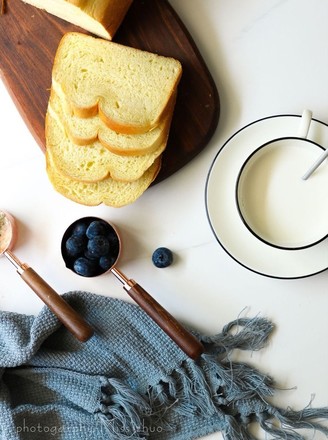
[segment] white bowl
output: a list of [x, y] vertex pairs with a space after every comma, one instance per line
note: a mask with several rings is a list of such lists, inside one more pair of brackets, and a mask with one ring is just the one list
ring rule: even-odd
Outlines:
[[319, 168], [306, 180], [301, 179], [303, 175], [323, 151], [323, 147], [311, 140], [295, 137], [284, 137], [269, 141], [253, 151], [243, 164], [238, 175], [236, 185], [236, 202], [239, 213], [246, 227], [260, 240], [271, 246], [284, 249], [295, 250], [313, 246], [328, 237], [328, 169], [324, 166]]

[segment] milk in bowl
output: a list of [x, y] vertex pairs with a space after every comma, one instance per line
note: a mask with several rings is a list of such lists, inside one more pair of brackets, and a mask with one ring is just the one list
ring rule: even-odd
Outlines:
[[304, 174], [323, 151], [321, 146], [307, 139], [289, 137], [276, 139], [261, 146], [246, 160], [238, 176], [236, 188], [236, 202], [241, 218], [249, 230], [259, 239], [272, 246], [289, 249], [298, 249], [311, 246], [326, 238], [328, 234], [328, 165], [326, 160], [306, 181], [301, 178]]

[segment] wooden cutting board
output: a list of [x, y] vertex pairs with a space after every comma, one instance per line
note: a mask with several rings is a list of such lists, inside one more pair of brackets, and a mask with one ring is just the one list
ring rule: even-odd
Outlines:
[[[189, 33], [176, 13], [166, 0], [135, 0], [114, 39], [118, 43], [172, 57], [180, 60], [183, 66], [183, 75], [179, 85], [177, 101], [167, 148], [163, 158], [162, 167], [156, 183], [170, 176], [186, 164], [204, 149], [217, 127], [220, 107], [218, 91], [205, 63]], [[60, 40], [65, 33], [71, 31], [86, 32], [79, 28], [18, 0], [7, 0], [5, 13], [0, 16], [0, 73], [19, 111], [42, 150], [45, 151], [44, 128], [44, 121], [51, 83], [51, 73], [54, 56]]]

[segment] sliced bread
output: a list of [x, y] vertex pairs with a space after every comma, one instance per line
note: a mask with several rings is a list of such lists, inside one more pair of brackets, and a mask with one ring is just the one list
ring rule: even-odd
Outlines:
[[106, 39], [112, 39], [115, 33], [122, 21], [133, 0], [23, 0], [24, 2], [46, 11], [56, 16], [82, 28], [94, 34]]
[[72, 32], [65, 34], [60, 43], [56, 53], [52, 73], [52, 86], [69, 111], [80, 117], [90, 117], [98, 114], [108, 127], [115, 131], [128, 134], [143, 133], [156, 127], [163, 118], [169, 107], [170, 99], [176, 90], [182, 73], [182, 68], [180, 62], [172, 58], [162, 56], [79, 33]]
[[112, 179], [124, 181], [133, 181], [139, 179], [144, 173], [149, 168], [165, 149], [166, 140], [154, 152], [147, 155], [131, 156], [122, 156], [111, 152], [107, 149], [98, 141], [86, 146], [79, 146], [73, 143], [67, 136], [64, 129], [61, 125], [56, 113], [48, 109], [45, 127], [46, 147], [57, 170], [62, 174], [76, 180], [87, 182], [92, 182], [102, 180], [110, 176]]
[[109, 177], [101, 181], [92, 183], [87, 183], [74, 180], [61, 174], [56, 168], [48, 151], [46, 151], [46, 166], [48, 177], [55, 190], [67, 198], [81, 204], [89, 206], [95, 206], [103, 203], [106, 205], [114, 207], [121, 207], [135, 202], [145, 191], [156, 177], [160, 169], [161, 162], [159, 157], [153, 164], [144, 174], [140, 179], [132, 182], [124, 182], [116, 181]]
[[172, 97], [172, 110], [160, 124], [152, 130], [143, 134], [123, 134], [113, 131], [104, 124], [98, 115], [88, 118], [80, 118], [74, 115], [69, 114], [65, 109], [56, 93], [52, 89], [48, 106], [48, 113], [56, 115], [63, 125], [68, 136], [76, 145], [86, 145], [91, 144], [98, 140], [108, 149], [114, 153], [122, 155], [134, 155], [149, 154], [156, 151], [166, 142], [169, 132], [170, 125], [175, 99], [175, 93]]

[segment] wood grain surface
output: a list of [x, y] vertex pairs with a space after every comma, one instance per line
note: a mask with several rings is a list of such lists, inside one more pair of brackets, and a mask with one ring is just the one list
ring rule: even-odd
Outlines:
[[[176, 58], [182, 63], [183, 69], [168, 145], [163, 157], [162, 168], [155, 183], [167, 178], [186, 164], [206, 147], [218, 124], [220, 108], [218, 91], [211, 75], [200, 53], [186, 28], [167, 0], [134, 0], [119, 30], [115, 36], [114, 41], [129, 46]], [[44, 121], [51, 84], [51, 73], [54, 56], [61, 38], [66, 32], [75, 31], [87, 33], [80, 28], [24, 3], [20, 0], [11, 0], [7, 3], [5, 12], [0, 18], [0, 73], [18, 109], [41, 149], [45, 152]]]

